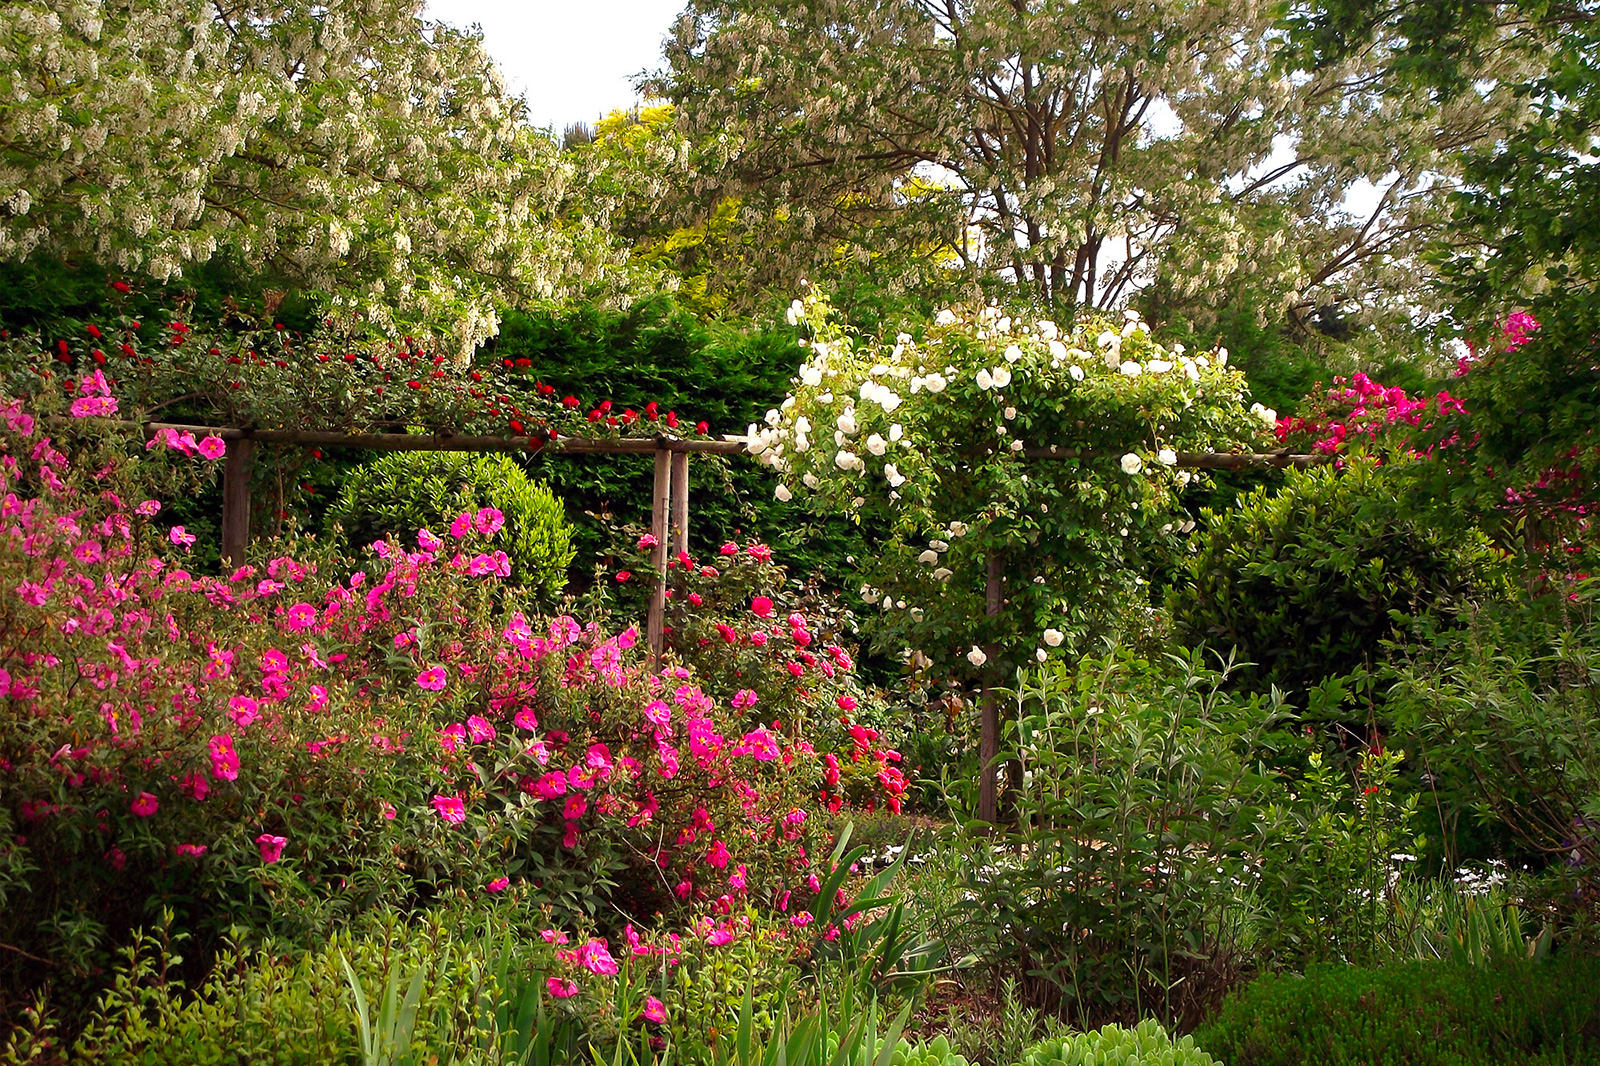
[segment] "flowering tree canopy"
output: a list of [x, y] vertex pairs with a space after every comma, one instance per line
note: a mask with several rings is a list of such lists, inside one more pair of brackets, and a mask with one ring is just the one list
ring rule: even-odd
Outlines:
[[592, 280], [610, 252], [604, 235], [584, 221], [563, 222], [568, 175], [548, 137], [526, 125], [521, 101], [507, 94], [478, 37], [421, 21], [421, 0], [253, 0], [215, 5], [197, 0], [120, 7], [89, 0], [25, 0], [0, 7], [0, 256], [19, 259], [41, 250], [88, 256], [165, 279], [227, 247], [251, 267], [270, 266], [382, 326], [397, 321], [432, 324], [467, 347], [494, 332], [496, 299], [549, 295], [572, 281]]
[[[881, 608], [877, 638], [959, 672], [985, 665], [997, 649], [1005, 666], [1056, 648], [1081, 652], [1123, 613], [1149, 600], [1140, 594], [1145, 560], [1184, 527], [1177, 495], [1196, 475], [1178, 467], [1179, 451], [1224, 451], [1269, 440], [1273, 411], [1247, 405], [1243, 375], [1227, 367], [1227, 351], [1192, 354], [1160, 345], [1131, 311], [1121, 323], [1091, 318], [1067, 333], [1048, 320], [1025, 324], [988, 309], [965, 319], [947, 310], [921, 341], [903, 333], [892, 345], [857, 341], [830, 320], [826, 306], [814, 296], [790, 310], [812, 330], [792, 395], [759, 426], [751, 426], [751, 449], [783, 476], [778, 498], [802, 497], [814, 508], [880, 517], [892, 532], [873, 557], [863, 561], [864, 597]], [[1003, 561], [1007, 606], [999, 619], [985, 615], [990, 554]], [[1054, 446], [1064, 455], [1047, 459], [1037, 453]]]
[[[1123, 4], [1084, 0], [1019, 4], [994, 0], [815, 0], [692, 0], [667, 44], [668, 67], [650, 85], [677, 105], [680, 127], [702, 154], [694, 190], [703, 213], [734, 197], [752, 232], [789, 234], [787, 254], [762, 259], [779, 276], [833, 261], [841, 247], [859, 259], [882, 254], [913, 263], [934, 246], [971, 281], [1008, 277], [1042, 300], [1110, 308], [1152, 278], [1200, 306], [1243, 278], [1304, 313], [1329, 300], [1416, 287], [1415, 243], [1436, 220], [1435, 188], [1463, 145], [1494, 135], [1504, 106], [1489, 94], [1467, 94], [1439, 107], [1423, 93], [1373, 78], [1388, 55], [1384, 41], [1318, 70], [1281, 64], [1283, 5], [1263, 2]], [[1343, 207], [1348, 187], [1364, 178], [1383, 188], [1371, 212], [1356, 218]]]

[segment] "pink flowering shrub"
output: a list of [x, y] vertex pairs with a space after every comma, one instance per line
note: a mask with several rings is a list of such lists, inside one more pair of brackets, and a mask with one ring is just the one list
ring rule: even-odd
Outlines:
[[[1308, 397], [1306, 416], [1279, 418], [1274, 428], [1279, 442], [1295, 450], [1307, 448], [1326, 455], [1340, 454], [1357, 441], [1374, 442], [1383, 434], [1407, 435], [1408, 430], [1428, 430], [1436, 417], [1464, 413], [1461, 402], [1443, 389], [1433, 396], [1411, 397], [1400, 387], [1385, 387], [1359, 372], [1348, 379], [1335, 378], [1333, 387], [1323, 395]], [[1439, 443], [1444, 446], [1456, 442], [1450, 440]]]
[[[537, 619], [515, 609], [494, 514], [465, 515], [426, 547], [382, 542], [367, 571], [335, 577], [318, 561], [275, 554], [211, 577], [184, 568], [191, 547], [162, 521], [157, 483], [176, 491], [214, 469], [199, 442], [158, 440], [148, 449], [99, 417], [60, 415], [63, 398], [52, 395], [5, 403], [0, 438], [0, 848], [0, 941], [86, 972], [108, 932], [113, 940], [166, 905], [203, 930], [247, 920], [295, 934], [376, 903], [424, 902], [444, 892], [482, 893], [509, 906], [595, 913], [603, 897], [640, 916], [670, 906], [772, 904], [803, 878], [813, 827], [805, 813], [826, 772], [803, 735], [757, 723], [721, 675], [649, 666], [635, 627], [611, 633], [568, 617]], [[0, 979], [27, 982], [29, 970], [8, 952]]]
[[[698, 560], [683, 552], [668, 559], [665, 622], [667, 645], [673, 654], [716, 690], [733, 693], [729, 705], [755, 733], [803, 738], [814, 746], [821, 759], [823, 779], [816, 800], [833, 813], [847, 805], [872, 810], [881, 805], [898, 813], [908, 786], [900, 753], [881, 741], [879, 733], [857, 719], [880, 700], [860, 683], [849, 644], [853, 619], [822, 596], [794, 587], [765, 544], [728, 542], [713, 556]], [[650, 590], [648, 581], [621, 582], [621, 573], [649, 573], [653, 535], [645, 534], [636, 541], [637, 553], [623, 556], [615, 587], [628, 590], [640, 606]]]

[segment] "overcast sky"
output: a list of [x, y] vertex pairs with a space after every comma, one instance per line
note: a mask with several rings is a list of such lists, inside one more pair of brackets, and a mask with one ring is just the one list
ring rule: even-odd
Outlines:
[[629, 107], [636, 99], [630, 85], [631, 76], [660, 65], [661, 42], [686, 0], [427, 0], [427, 16], [460, 27], [481, 25], [488, 50], [505, 72], [510, 89], [527, 97], [532, 121], [559, 130], [577, 121], [591, 122], [613, 109]]

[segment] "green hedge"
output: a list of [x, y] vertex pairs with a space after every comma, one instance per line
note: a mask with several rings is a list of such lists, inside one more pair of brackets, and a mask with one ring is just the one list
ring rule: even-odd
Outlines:
[[463, 511], [493, 506], [504, 514], [506, 526], [500, 542], [512, 562], [511, 580], [551, 598], [560, 595], [566, 585], [566, 570], [574, 555], [572, 528], [565, 518], [563, 505], [544, 484], [531, 480], [509, 456], [446, 452], [394, 453], [353, 471], [328, 517], [342, 524], [347, 544], [358, 550], [383, 536], [395, 535], [414, 551], [418, 529], [426, 528], [443, 538], [453, 518]]
[[1376, 969], [1331, 965], [1311, 968], [1304, 977], [1282, 974], [1259, 979], [1225, 1004], [1215, 1019], [1195, 1034], [1196, 1041], [1231, 1066], [1483, 1066], [1517, 1063], [1600, 1063], [1600, 958], [1569, 953], [1541, 963], [1507, 962], [1484, 968], [1439, 962], [1416, 962]]

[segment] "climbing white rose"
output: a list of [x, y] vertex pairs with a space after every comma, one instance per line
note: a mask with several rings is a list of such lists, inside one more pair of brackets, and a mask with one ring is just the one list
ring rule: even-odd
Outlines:
[[1175, 451], [1169, 448], [1162, 448], [1158, 453], [1158, 461], [1162, 464], [1168, 466], [1174, 466], [1177, 462], [1177, 455]]
[[942, 309], [937, 314], [935, 320], [935, 325], [940, 326], [948, 326], [957, 323], [957, 317], [951, 309]]
[[889, 484], [893, 488], [897, 488], [906, 482], [906, 478], [900, 474], [895, 464], [891, 463], [884, 466], [884, 474]]
[[986, 368], [978, 371], [975, 377], [976, 383], [981, 390], [989, 390], [994, 384], [991, 374]]
[[887, 450], [888, 444], [880, 434], [873, 433], [866, 439], [865, 444], [868, 451], [875, 456], [883, 456]]
[[1058, 629], [1052, 628], [1047, 628], [1043, 634], [1044, 641], [1050, 648], [1059, 647], [1062, 643], [1064, 639], [1064, 633]]
[[1022, 350], [1017, 344], [1012, 344], [1007, 346], [1004, 353], [1004, 358], [1010, 363], [1014, 363], [1021, 359], [1022, 355]]
[[981, 667], [987, 662], [988, 658], [985, 652], [975, 644], [965, 656], [974, 667]]
[[993, 370], [991, 374], [992, 381], [995, 388], [1003, 388], [1007, 386], [1011, 383], [1012, 377], [1011, 371], [1006, 367], [1000, 367]]
[[946, 379], [942, 374], [934, 373], [926, 376], [924, 380], [924, 384], [927, 391], [933, 394], [937, 394], [941, 392], [946, 388], [948, 383]]
[[792, 498], [792, 494], [787, 486], [780, 483], [774, 490], [774, 494], [777, 500], [781, 502], [789, 502]]
[[1130, 475], [1137, 475], [1143, 469], [1143, 464], [1141, 458], [1137, 455], [1133, 453], [1127, 453], [1121, 457], [1120, 464], [1124, 473]]
[[917, 561], [922, 564], [927, 565], [932, 565], [938, 562], [938, 553], [930, 549], [924, 551], [918, 556]]
[[1080, 382], [1084, 380], [1085, 376], [1085, 371], [1079, 366], [1074, 364], [1069, 367], [1068, 373], [1074, 380]]
[[892, 442], [896, 442], [900, 441], [904, 433], [903, 426], [898, 423], [890, 424], [888, 438]]
[[838, 431], [848, 436], [853, 435], [858, 431], [858, 426], [854, 417], [853, 410], [847, 410], [836, 419]]
[[1125, 376], [1132, 377], [1138, 377], [1143, 371], [1143, 367], [1136, 361], [1129, 360], [1121, 363], [1119, 367], [1120, 372]]

